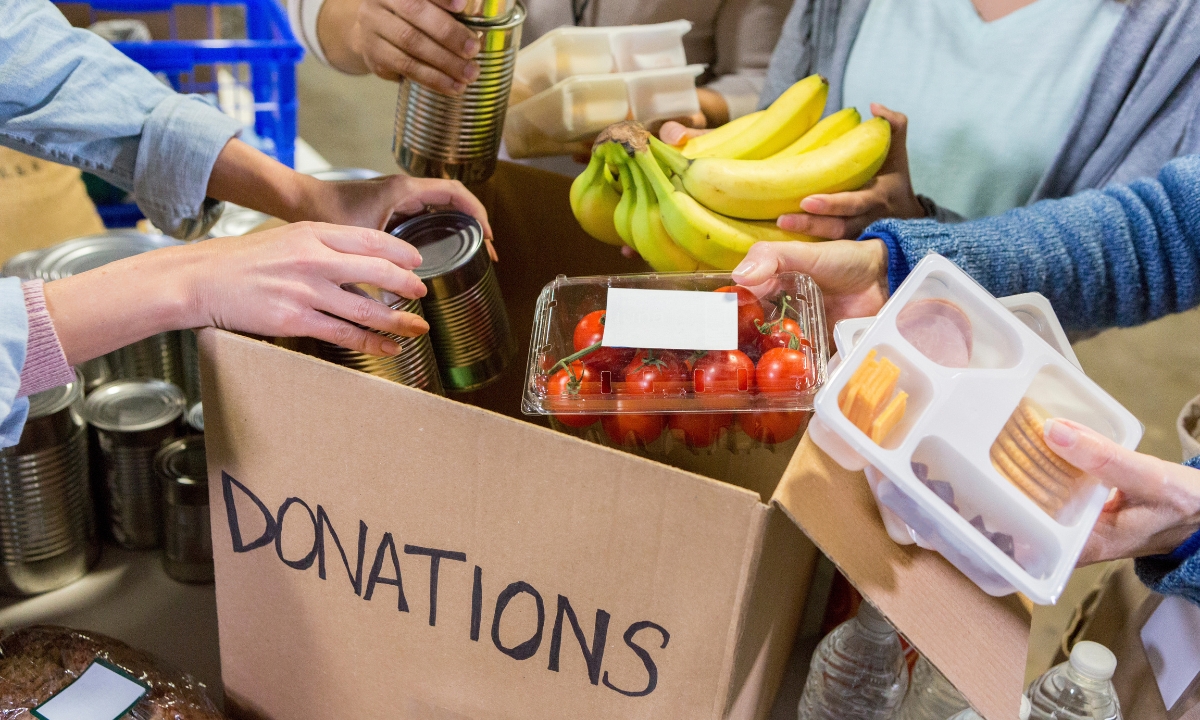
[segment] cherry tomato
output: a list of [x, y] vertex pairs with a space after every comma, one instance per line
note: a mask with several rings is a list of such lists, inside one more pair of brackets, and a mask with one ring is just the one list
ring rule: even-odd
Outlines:
[[574, 350], [577, 352], [585, 348], [601, 342], [603, 337], [605, 310], [597, 310], [586, 315], [578, 322], [574, 330], [573, 339]]
[[739, 423], [743, 431], [752, 438], [760, 442], [771, 444], [783, 442], [792, 438], [805, 424], [810, 414], [805, 412], [788, 412], [768, 411], [762, 412], [738, 414]]
[[734, 350], [729, 351], [710, 351], [696, 361], [693, 371], [694, 388], [696, 393], [731, 393], [751, 391], [756, 387], [755, 369], [753, 361], [744, 353]]
[[[577, 361], [568, 368], [562, 369], [553, 374], [547, 383], [546, 391], [552, 409], [556, 401], [564, 405], [570, 402], [567, 398], [578, 395], [597, 394], [602, 392], [601, 382], [597, 374], [588, 369], [583, 363]], [[594, 415], [567, 414], [555, 414], [556, 420], [569, 427], [580, 428], [590, 426], [600, 418]]]
[[792, 349], [786, 348], [774, 348], [765, 352], [759, 361], [756, 370], [756, 381], [758, 389], [763, 392], [796, 392], [808, 389], [813, 384], [812, 369], [805, 351]]
[[600, 347], [579, 360], [591, 370], [599, 374], [606, 372], [610, 373], [610, 382], [617, 382], [623, 380], [625, 369], [633, 359], [637, 350], [630, 348]]
[[760, 334], [758, 327], [765, 321], [765, 312], [757, 297], [747, 288], [735, 285], [718, 289], [716, 292], [735, 293], [738, 298], [738, 337], [739, 347], [744, 352], [757, 348]]
[[790, 348], [794, 350], [798, 350], [811, 345], [804, 335], [798, 323], [790, 318], [785, 318], [778, 322], [767, 323], [760, 328], [759, 345], [760, 351], [764, 353], [774, 348]]
[[687, 391], [688, 372], [686, 364], [674, 352], [657, 350], [643, 350], [638, 352], [624, 370], [624, 384], [619, 391], [629, 394], [639, 395], [671, 393], [682, 393]]
[[647, 414], [625, 413], [604, 415], [601, 419], [602, 427], [609, 438], [615, 445], [636, 444], [649, 444], [658, 438], [662, 433], [666, 424], [664, 416], [659, 414]]
[[693, 448], [703, 448], [711, 446], [719, 438], [721, 430], [732, 426], [733, 414], [724, 413], [720, 414], [704, 413], [678, 413], [668, 416], [668, 425], [671, 429], [681, 431], [687, 444]]

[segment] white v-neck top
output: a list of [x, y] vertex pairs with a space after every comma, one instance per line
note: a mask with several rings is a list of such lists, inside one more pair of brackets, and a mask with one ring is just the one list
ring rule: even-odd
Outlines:
[[909, 116], [908, 152], [915, 191], [970, 219], [997, 214], [1025, 204], [1058, 151], [1125, 7], [1115, 0], [1039, 0], [991, 23], [983, 22], [970, 0], [872, 0], [853, 46], [845, 73], [843, 105], [857, 107], [864, 118], [871, 116], [869, 105], [875, 101]]

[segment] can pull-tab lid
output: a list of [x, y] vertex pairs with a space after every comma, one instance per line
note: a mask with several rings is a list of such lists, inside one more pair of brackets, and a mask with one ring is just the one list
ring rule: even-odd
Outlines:
[[1115, 672], [1117, 661], [1115, 655], [1106, 647], [1098, 643], [1090, 641], [1080, 641], [1074, 647], [1070, 655], [1069, 662], [1074, 669], [1089, 678], [1102, 681], [1109, 680]]

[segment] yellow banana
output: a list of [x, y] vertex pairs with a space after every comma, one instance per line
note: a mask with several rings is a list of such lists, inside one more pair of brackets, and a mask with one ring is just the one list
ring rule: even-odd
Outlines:
[[825, 106], [828, 90], [828, 82], [820, 75], [812, 75], [796, 83], [787, 90], [751, 125], [723, 142], [697, 153], [690, 142], [684, 147], [683, 156], [690, 158], [720, 158], [754, 160], [766, 158], [782, 150], [799, 138], [819, 120]]
[[792, 157], [827, 145], [861, 123], [861, 117], [856, 108], [845, 108], [823, 119], [793, 143], [768, 159], [775, 159], [783, 157]]
[[592, 157], [586, 170], [573, 181], [570, 191], [570, 203], [573, 213], [583, 230], [596, 239], [611, 245], [620, 245], [624, 244], [614, 225], [614, 213], [621, 196], [609, 183], [605, 177], [606, 169], [605, 159], [597, 152]]
[[629, 175], [636, 188], [636, 206], [631, 219], [631, 234], [634, 240], [634, 247], [641, 256], [656, 272], [695, 272], [701, 264], [676, 244], [664, 227], [656, 194], [650, 188], [642, 172], [633, 161], [629, 159], [620, 170], [622, 176]]
[[757, 111], [733, 120], [702, 135], [691, 138], [684, 144], [684, 152], [690, 157], [696, 157], [749, 129], [766, 111]]
[[800, 202], [809, 195], [858, 189], [873, 177], [885, 161], [890, 146], [891, 128], [884, 118], [875, 118], [864, 122], [824, 147], [793, 157], [752, 161], [715, 158], [701, 158], [684, 165], [676, 160], [667, 161], [675, 173], [680, 175], [686, 192], [710, 210], [732, 217], [747, 219], [772, 220], [783, 214], [799, 211]]

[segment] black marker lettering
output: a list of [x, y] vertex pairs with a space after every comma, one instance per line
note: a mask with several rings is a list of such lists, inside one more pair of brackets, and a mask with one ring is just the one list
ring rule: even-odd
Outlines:
[[[276, 524], [275, 544], [277, 555], [283, 563], [296, 570], [305, 570], [312, 566], [317, 554], [319, 540], [318, 539], [319, 534], [316, 517], [309, 506], [301, 499], [297, 497], [288, 497], [279, 508]], [[294, 504], [298, 504], [306, 510], [311, 520], [314, 534], [313, 544], [310, 552], [298, 561], [290, 561], [284, 557], [282, 546], [282, 537], [285, 517], [289, 508]]]
[[482, 570], [480, 566], [475, 566], [472, 596], [472, 606], [470, 639], [478, 642], [480, 633], [482, 606]]
[[569, 620], [576, 638], [581, 647], [588, 670], [588, 674], [591, 684], [598, 685], [607, 635], [610, 614], [601, 609], [597, 609], [592, 647], [589, 649], [585, 635], [567, 598], [562, 595], [558, 595], [557, 613], [552, 635], [549, 658], [549, 670], [559, 673], [563, 623], [564, 614]]
[[[522, 581], [511, 583], [498, 597], [492, 627], [492, 639], [495, 646], [503, 653], [517, 660], [523, 660], [532, 657], [537, 651], [540, 646], [544, 628], [545, 613], [543, 600], [539, 593], [529, 584]], [[503, 646], [500, 636], [500, 626], [503, 613], [510, 601], [521, 592], [531, 595], [536, 603], [538, 619], [536, 632], [530, 639], [510, 649]]]
[[355, 572], [351, 573], [348, 558], [324, 508], [318, 503], [317, 510], [317, 542], [318, 574], [321, 580], [326, 579], [325, 553], [325, 544], [324, 535], [326, 527], [333, 540], [344, 564], [346, 571], [356, 595], [362, 595], [362, 576], [368, 527], [361, 519], [359, 525], [357, 568]]
[[641, 691], [626, 691], [619, 688], [610, 683], [608, 671], [604, 671], [603, 682], [605, 686], [623, 695], [630, 697], [639, 697], [648, 695], [653, 692], [657, 685], [658, 679], [658, 673], [656, 665], [648, 652], [640, 646], [634, 643], [634, 636], [643, 629], [653, 629], [659, 631], [664, 639], [660, 648], [666, 648], [669, 641], [669, 633], [662, 627], [650, 621], [640, 621], [631, 625], [624, 635], [624, 641], [638, 656], [642, 661], [648, 673], [649, 678], [646, 688]]
[[[396, 586], [398, 590], [398, 611], [405, 612], [409, 611], [403, 588], [399, 563], [395, 545], [391, 533], [384, 533], [376, 554], [363, 599], [368, 601], [372, 598], [376, 583]], [[385, 546], [390, 552], [391, 559], [396, 574], [395, 579], [383, 578], [379, 576], [383, 566]]]
[[[222, 470], [222, 487], [232, 542], [232, 548], [235, 553], [244, 553], [264, 546], [273, 541], [277, 532], [275, 519], [264, 503], [244, 485]], [[261, 510], [266, 526], [261, 536], [247, 544], [243, 542], [233, 491], [235, 485]]]
[[441, 559], [464, 562], [466, 561], [466, 554], [461, 552], [435, 549], [405, 544], [404, 549], [405, 554], [416, 555], [426, 555], [430, 557], [430, 599], [429, 626], [436, 626], [437, 595], [439, 568]]

